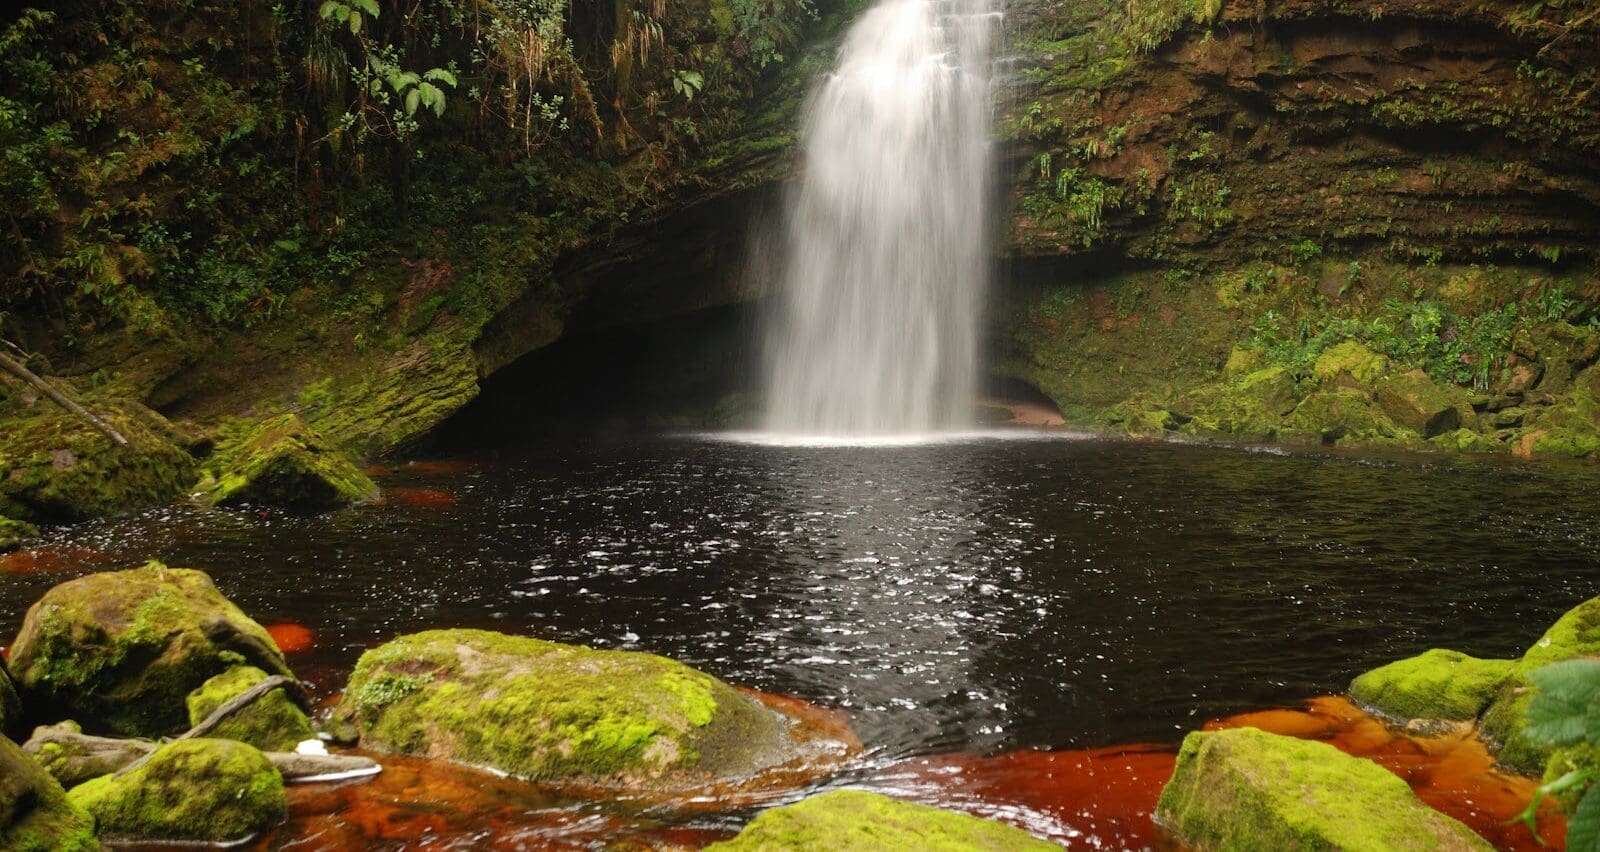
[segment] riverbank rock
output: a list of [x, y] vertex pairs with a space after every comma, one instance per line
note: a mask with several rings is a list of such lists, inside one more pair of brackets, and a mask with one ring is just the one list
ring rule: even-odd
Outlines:
[[476, 630], [439, 630], [402, 637], [361, 656], [344, 695], [338, 714], [356, 725], [363, 748], [421, 755], [489, 767], [531, 780], [664, 789], [749, 774], [781, 760], [786, 740], [784, 719], [711, 676], [669, 659], [641, 653], [596, 650]]
[[1493, 848], [1464, 825], [1424, 805], [1401, 779], [1371, 761], [1350, 756], [1327, 744], [1271, 734], [1250, 727], [1220, 731], [1190, 733], [1184, 740], [1172, 778], [1162, 791], [1155, 817], [1186, 843], [1201, 849], [1340, 849], [1485, 850]]
[[[195, 459], [184, 449], [124, 409], [91, 402], [90, 407], [129, 441], [127, 446], [116, 446], [108, 436], [77, 417], [41, 401], [36, 407], [0, 417], [0, 515], [21, 521], [77, 521], [165, 504], [184, 496], [196, 477]], [[159, 415], [144, 409], [141, 414], [163, 423]], [[130, 410], [138, 404], [123, 403]]]
[[[293, 751], [300, 742], [315, 738], [316, 734], [306, 714], [289, 696], [283, 688], [272, 690], [228, 717], [210, 733], [215, 737], [242, 741], [264, 751]], [[270, 675], [254, 666], [239, 666], [208, 680], [199, 688], [189, 694], [186, 701], [191, 727], [198, 724], [227, 702], [267, 679]]]
[[187, 695], [213, 677], [243, 663], [277, 674], [290, 674], [287, 664], [265, 630], [224, 597], [205, 573], [152, 563], [142, 568], [88, 575], [54, 587], [30, 608], [10, 651], [10, 668], [30, 718], [38, 723], [74, 719], [91, 732], [133, 736], [161, 736], [188, 728]]
[[38, 534], [37, 528], [27, 523], [0, 516], [0, 554], [15, 549], [25, 540]]
[[1398, 423], [1428, 438], [1458, 429], [1462, 426], [1460, 411], [1466, 396], [1456, 388], [1447, 388], [1435, 383], [1420, 369], [1402, 374], [1388, 377], [1377, 384], [1376, 391], [1378, 404], [1388, 416]]
[[1295, 380], [1288, 370], [1281, 367], [1269, 367], [1248, 372], [1229, 382], [1202, 387], [1179, 399], [1173, 407], [1187, 418], [1182, 431], [1204, 437], [1224, 437], [1239, 440], [1268, 440], [1274, 437], [1283, 417], [1294, 409], [1297, 401]]
[[23, 726], [22, 707], [19, 696], [11, 679], [4, 666], [0, 664], [0, 736], [15, 737], [19, 735]]
[[1518, 661], [1480, 721], [1480, 736], [1496, 749], [1499, 762], [1507, 768], [1527, 774], [1539, 775], [1552, 753], [1551, 749], [1531, 742], [1522, 735], [1526, 722], [1526, 711], [1535, 689], [1526, 679], [1526, 674], [1551, 663], [1586, 656], [1600, 656], [1600, 597], [1584, 602], [1562, 616]]
[[768, 810], [755, 817], [735, 838], [710, 845], [707, 849], [731, 852], [742, 850], [792, 850], [847, 849], [861, 852], [927, 849], [949, 850], [1051, 850], [1060, 848], [1019, 829], [999, 822], [912, 803], [901, 802], [879, 794], [853, 790], [839, 790], [813, 796], [795, 804]]
[[0, 848], [12, 852], [77, 852], [81, 850], [98, 850], [100, 845], [94, 834], [94, 822], [87, 812], [69, 802], [66, 793], [58, 782], [9, 739], [0, 736]]
[[351, 458], [318, 435], [295, 414], [290, 413], [255, 424], [235, 423], [221, 430], [217, 450], [208, 464], [200, 488], [203, 499], [214, 505], [256, 504], [282, 507], [305, 511], [320, 511], [369, 499], [378, 495], [377, 485], [356, 466]]
[[1365, 673], [1354, 679], [1349, 688], [1351, 698], [1378, 714], [1403, 723], [1438, 721], [1469, 722], [1476, 720], [1517, 665], [1515, 660], [1479, 659], [1452, 650], [1434, 649], [1417, 656], [1389, 664]]
[[1355, 340], [1346, 340], [1328, 349], [1318, 357], [1313, 367], [1313, 373], [1319, 380], [1349, 386], [1366, 387], [1371, 385], [1389, 370], [1388, 359]]
[[285, 819], [287, 808], [282, 777], [262, 753], [247, 744], [221, 739], [192, 739], [173, 742], [158, 749], [147, 761], [121, 776], [105, 775], [73, 788], [67, 795], [70, 800], [93, 815], [99, 835], [121, 839], [216, 842], [235, 841], [258, 833]]
[[1318, 390], [1305, 398], [1288, 417], [1285, 426], [1285, 435], [1311, 438], [1326, 445], [1349, 441], [1372, 444], [1390, 444], [1402, 439], [1400, 430], [1363, 392], [1347, 389]]

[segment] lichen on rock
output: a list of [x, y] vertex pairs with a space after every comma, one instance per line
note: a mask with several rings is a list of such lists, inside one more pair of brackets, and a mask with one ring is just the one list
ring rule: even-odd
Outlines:
[[1347, 755], [1328, 744], [1272, 734], [1252, 728], [1190, 733], [1184, 740], [1172, 778], [1162, 791], [1155, 818], [1195, 848], [1252, 850], [1333, 849], [1486, 850], [1493, 847], [1461, 823], [1424, 805], [1402, 779], [1371, 761]]
[[1369, 671], [1355, 678], [1349, 689], [1351, 698], [1380, 715], [1405, 723], [1435, 721], [1469, 722], [1477, 719], [1517, 664], [1512, 660], [1479, 659], [1451, 650], [1435, 649]]
[[71, 803], [61, 785], [11, 740], [0, 735], [0, 848], [12, 852], [78, 852], [82, 850], [98, 850], [100, 845], [94, 834], [94, 821], [83, 809]]
[[187, 728], [186, 696], [211, 678], [235, 666], [248, 664], [279, 675], [291, 672], [267, 632], [223, 596], [203, 571], [170, 568], [154, 562], [139, 569], [91, 574], [54, 587], [29, 609], [21, 630], [10, 649], [10, 667], [30, 718], [41, 723], [75, 718], [86, 730], [129, 736], [160, 736]]
[[786, 737], [784, 719], [716, 679], [673, 660], [642, 653], [597, 650], [476, 630], [437, 630], [402, 637], [361, 656], [337, 713], [357, 726], [363, 748], [422, 755], [489, 767], [531, 780], [667, 788], [747, 775], [781, 761]]
[[[267, 692], [247, 706], [233, 713], [210, 732], [211, 736], [242, 741], [265, 751], [293, 751], [299, 743], [315, 737], [315, 732], [306, 714], [286, 693], [284, 689], [279, 688]], [[267, 673], [253, 666], [238, 666], [214, 677], [189, 694], [186, 700], [191, 726], [198, 724], [220, 707], [268, 678]]]
[[289, 413], [257, 423], [235, 421], [221, 430], [217, 450], [206, 466], [206, 475], [199, 488], [204, 501], [217, 505], [259, 504], [314, 511], [350, 504], [376, 496], [378, 488], [355, 464], [353, 460], [307, 426], [296, 414]]
[[793, 850], [846, 849], [861, 852], [895, 852], [912, 849], [944, 852], [1059, 849], [1056, 845], [1034, 837], [1021, 829], [996, 821], [897, 800], [878, 794], [855, 790], [837, 790], [813, 796], [791, 805], [770, 809], [757, 816], [735, 838], [706, 847], [717, 852], [737, 852], [741, 850]]
[[144, 763], [121, 775], [104, 775], [69, 790], [68, 799], [94, 816], [98, 834], [119, 839], [217, 842], [236, 841], [256, 834], [284, 820], [287, 810], [283, 778], [262, 753], [249, 745], [231, 740], [198, 738], [176, 741], [161, 747]]

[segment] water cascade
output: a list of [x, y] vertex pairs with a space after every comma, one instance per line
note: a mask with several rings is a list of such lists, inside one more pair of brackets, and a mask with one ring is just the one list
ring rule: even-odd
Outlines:
[[804, 129], [804, 176], [790, 203], [784, 272], [772, 328], [767, 428], [772, 432], [841, 438], [908, 436], [968, 426], [976, 387], [978, 332], [988, 268], [990, 186], [990, 53], [1000, 29], [999, 0], [882, 0], [856, 23], [843, 44], [837, 71], [825, 80], [808, 108]]

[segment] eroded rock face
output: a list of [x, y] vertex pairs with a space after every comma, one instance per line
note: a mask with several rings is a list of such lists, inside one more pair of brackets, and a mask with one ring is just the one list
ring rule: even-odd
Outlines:
[[0, 737], [0, 848], [14, 852], [75, 852], [99, 849], [92, 818], [80, 808], [70, 803], [60, 784], [8, 738]]
[[[243, 709], [236, 711], [210, 732], [213, 737], [242, 741], [264, 751], [293, 751], [300, 742], [315, 738], [315, 732], [305, 712], [286, 694], [283, 688], [269, 691]], [[239, 666], [212, 678], [187, 696], [187, 704], [190, 726], [197, 725], [227, 702], [267, 679], [267, 673], [253, 666]]]
[[488, 767], [533, 780], [666, 789], [746, 775], [782, 761], [785, 741], [785, 719], [710, 676], [668, 659], [640, 653], [596, 650], [475, 630], [440, 630], [405, 636], [363, 655], [351, 678], [338, 712], [357, 726], [363, 748], [428, 756]]
[[934, 849], [955, 852], [962, 850], [1057, 850], [1059, 846], [1033, 837], [1026, 832], [1003, 823], [916, 804], [901, 802], [879, 794], [853, 790], [838, 790], [814, 796], [792, 805], [771, 809], [760, 814], [733, 839], [710, 845], [708, 851], [851, 849], [859, 852]]
[[255, 424], [235, 424], [225, 430], [215, 455], [209, 462], [200, 490], [204, 500], [215, 505], [256, 504], [314, 511], [345, 505], [374, 497], [379, 489], [355, 464], [352, 458], [322, 439], [295, 414], [290, 413]]
[[1406, 723], [1417, 721], [1475, 721], [1517, 665], [1513, 660], [1478, 659], [1452, 650], [1434, 649], [1417, 656], [1386, 665], [1358, 676], [1349, 688], [1351, 698], [1381, 715]]
[[54, 587], [30, 609], [10, 651], [10, 668], [30, 717], [35, 723], [74, 719], [90, 732], [133, 736], [161, 736], [187, 729], [186, 697], [211, 678], [238, 665], [252, 665], [271, 673], [290, 675], [288, 666], [265, 630], [224, 597], [205, 573], [152, 563], [144, 568], [89, 575]]
[[263, 754], [247, 744], [221, 739], [193, 739], [174, 742], [160, 748], [145, 763], [120, 776], [106, 775], [79, 785], [67, 794], [70, 801], [93, 815], [98, 833], [107, 837], [150, 840], [225, 842], [249, 837], [282, 821], [287, 811], [282, 776]]
[[1346, 755], [1328, 744], [1270, 734], [1250, 727], [1220, 731], [1192, 733], [1185, 738], [1173, 776], [1162, 792], [1155, 817], [1188, 844], [1201, 849], [1352, 849], [1487, 850], [1493, 847], [1462, 824], [1422, 804], [1403, 780], [1371, 761]]

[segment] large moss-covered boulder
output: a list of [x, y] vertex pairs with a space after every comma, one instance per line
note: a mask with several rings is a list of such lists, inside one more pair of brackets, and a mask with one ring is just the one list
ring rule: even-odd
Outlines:
[[158, 749], [146, 762], [121, 775], [106, 775], [77, 786], [67, 793], [70, 801], [92, 814], [100, 835], [122, 839], [218, 842], [238, 840], [259, 833], [284, 819], [287, 808], [282, 776], [261, 752], [251, 746], [231, 740], [198, 738], [173, 742]]
[[1376, 713], [1404, 723], [1419, 721], [1474, 721], [1493, 698], [1517, 664], [1513, 660], [1479, 659], [1452, 650], [1434, 649], [1417, 656], [1391, 663], [1358, 676], [1351, 684], [1349, 692], [1352, 698]]
[[1428, 438], [1458, 429], [1462, 426], [1460, 412], [1467, 396], [1457, 388], [1447, 388], [1436, 383], [1419, 369], [1388, 377], [1377, 384], [1377, 401], [1385, 413], [1396, 422]]
[[1267, 733], [1253, 728], [1191, 733], [1184, 740], [1172, 778], [1162, 791], [1155, 818], [1194, 848], [1208, 849], [1255, 850], [1326, 849], [1363, 850], [1486, 850], [1492, 847], [1464, 825], [1422, 804], [1403, 780], [1369, 760], [1349, 756], [1328, 744]]
[[[182, 497], [195, 480], [196, 463], [188, 451], [148, 424], [161, 421], [160, 416], [131, 402], [119, 403], [120, 407], [89, 401], [90, 408], [129, 442], [121, 447], [87, 422], [43, 401], [31, 409], [0, 415], [0, 515], [19, 521], [76, 521], [164, 504]], [[138, 418], [129, 411], [140, 408]]]
[[37, 528], [28, 523], [11, 519], [0, 515], [0, 554], [15, 549], [24, 541], [38, 534]]
[[1366, 443], [1388, 443], [1396, 440], [1401, 433], [1394, 423], [1362, 392], [1347, 389], [1320, 390], [1307, 396], [1285, 420], [1283, 431], [1286, 436], [1315, 440], [1328, 445], [1348, 440]]
[[[245, 707], [233, 713], [212, 731], [212, 736], [243, 741], [265, 751], [293, 751], [300, 742], [315, 738], [316, 734], [306, 714], [282, 688], [271, 690]], [[198, 724], [220, 707], [268, 678], [267, 673], [253, 666], [239, 666], [210, 679], [187, 697], [190, 726]]]
[[258, 423], [234, 423], [221, 430], [217, 450], [207, 465], [200, 491], [207, 502], [217, 505], [257, 504], [315, 512], [375, 497], [378, 487], [355, 464], [353, 459], [316, 433], [292, 412]]
[[90, 732], [134, 736], [160, 736], [183, 730], [188, 726], [187, 695], [213, 677], [245, 663], [275, 674], [291, 674], [286, 663], [267, 632], [223, 596], [205, 573], [152, 563], [144, 568], [88, 575], [54, 587], [30, 608], [10, 652], [10, 668], [30, 718], [38, 723], [74, 719]]
[[1369, 386], [1381, 377], [1389, 368], [1388, 359], [1355, 340], [1347, 340], [1324, 351], [1313, 365], [1313, 375], [1325, 382], [1346, 382], [1360, 386]]
[[62, 786], [10, 739], [0, 736], [0, 848], [12, 852], [75, 852], [100, 849], [100, 845], [94, 834], [94, 822], [86, 812], [69, 802]]
[[898, 852], [902, 850], [938, 850], [942, 852], [1059, 849], [1056, 845], [1033, 837], [1021, 829], [990, 820], [896, 800], [878, 794], [852, 790], [840, 790], [813, 796], [793, 805], [771, 809], [760, 814], [734, 838], [706, 847], [721, 852], [744, 850], [838, 850]]
[[1600, 597], [1584, 602], [1565, 614], [1534, 643], [1517, 663], [1480, 722], [1480, 735], [1497, 749], [1497, 758], [1503, 766], [1523, 773], [1536, 774], [1542, 770], [1552, 750], [1531, 742], [1522, 735], [1527, 707], [1535, 690], [1525, 677], [1527, 673], [1552, 663], [1584, 656], [1600, 656]]
[[424, 755], [488, 767], [533, 780], [666, 788], [747, 774], [780, 760], [785, 746], [784, 719], [716, 679], [675, 661], [642, 653], [595, 650], [477, 630], [439, 630], [404, 636], [361, 656], [340, 705], [339, 715], [355, 724], [363, 748]]
[[1262, 440], [1274, 437], [1283, 416], [1294, 410], [1297, 401], [1295, 380], [1287, 370], [1281, 367], [1268, 367], [1246, 373], [1229, 382], [1202, 387], [1178, 400], [1174, 407], [1189, 418], [1183, 427], [1184, 431], [1201, 436], [1220, 436], [1248, 440]]

